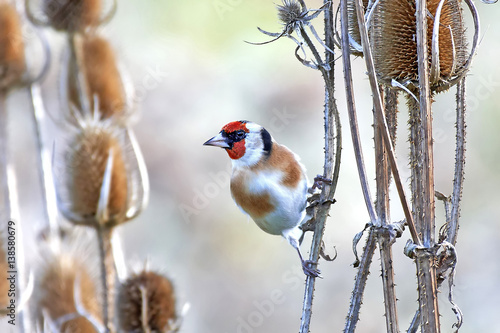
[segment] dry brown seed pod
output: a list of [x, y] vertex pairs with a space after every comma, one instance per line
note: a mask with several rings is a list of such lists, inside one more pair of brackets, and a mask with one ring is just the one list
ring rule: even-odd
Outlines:
[[156, 273], [147, 271], [142, 272], [133, 276], [121, 285], [119, 289], [118, 299], [119, 313], [119, 328], [127, 332], [143, 332], [145, 328], [149, 328], [152, 332], [168, 332], [173, 330], [177, 317], [175, 305], [176, 300], [172, 283], [165, 277]]
[[[73, 256], [61, 255], [55, 256], [45, 263], [41, 273], [41, 278], [37, 282], [37, 286], [33, 295], [37, 317], [41, 320], [45, 318], [53, 323], [57, 322], [60, 327], [61, 332], [97, 332], [94, 327], [88, 319], [78, 315], [75, 297], [75, 286], [79, 288], [79, 295], [81, 295], [80, 304], [87, 312], [95, 318], [99, 318], [100, 312], [100, 308], [97, 301], [99, 296], [96, 291], [92, 277], [88, 274], [86, 267]], [[64, 321], [64, 316], [70, 316], [68, 321]], [[48, 314], [48, 318], [44, 317]]]
[[[126, 105], [126, 95], [124, 87], [113, 49], [107, 40], [96, 34], [75, 35], [74, 42], [74, 52], [72, 56], [79, 58], [70, 60], [68, 71], [67, 86], [62, 89], [68, 89], [68, 102], [79, 109], [83, 109], [81, 98], [86, 94], [88, 100], [84, 102], [89, 106], [91, 110], [98, 109], [102, 119], [114, 116], [120, 116], [125, 113]], [[78, 73], [81, 71], [83, 75], [83, 92], [79, 91]], [[97, 109], [95, 103], [98, 103]]]
[[[128, 185], [127, 172], [124, 154], [118, 135], [112, 128], [101, 123], [97, 123], [82, 128], [71, 142], [67, 156], [68, 173], [65, 186], [68, 192], [69, 209], [70, 213], [68, 217], [74, 223], [94, 226], [103, 225], [107, 227], [111, 227], [124, 221], [128, 203]], [[103, 221], [99, 211], [98, 207], [104, 200], [104, 205], [100, 208], [106, 210], [106, 216]], [[109, 180], [109, 185], [106, 191], [106, 176]]]
[[[371, 34], [373, 42], [374, 57], [377, 74], [382, 81], [390, 84], [393, 79], [402, 84], [411, 83], [415, 86], [418, 85], [418, 76], [417, 47], [415, 37], [416, 33], [415, 6], [415, 0], [381, 0], [375, 9]], [[440, 15], [438, 40], [438, 48], [433, 50], [433, 41], [437, 42], [433, 35], [434, 21], [440, 1], [436, 0], [427, 0], [427, 7], [430, 14], [427, 18], [428, 28], [427, 33], [429, 56], [429, 68], [432, 67], [432, 55], [439, 51], [439, 76], [430, 89], [436, 90], [442, 84], [458, 73], [467, 60], [467, 47], [460, 0], [450, 0], [444, 1]]]
[[42, 6], [42, 10], [47, 17], [51, 26], [57, 30], [62, 30], [72, 32], [85, 30], [87, 27], [98, 26], [101, 20], [102, 6], [102, 0], [44, 0]]
[[23, 75], [26, 69], [24, 50], [24, 44], [20, 18], [14, 6], [9, 3], [0, 1], [0, 92], [10, 89], [13, 86], [20, 83]]

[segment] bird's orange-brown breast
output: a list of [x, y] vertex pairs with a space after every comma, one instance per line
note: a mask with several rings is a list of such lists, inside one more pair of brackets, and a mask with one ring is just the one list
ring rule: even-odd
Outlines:
[[247, 213], [254, 219], [259, 219], [264, 217], [275, 209], [270, 196], [268, 192], [256, 194], [249, 193], [246, 189], [247, 189], [247, 184], [244, 183], [247, 181], [243, 175], [239, 175], [232, 178], [230, 187], [233, 198], [238, 205]]
[[302, 179], [302, 170], [293, 153], [289, 149], [284, 146], [274, 142], [269, 157], [256, 164], [252, 169], [254, 171], [268, 169], [275, 170], [279, 170], [283, 172], [283, 177], [281, 181], [282, 185], [291, 188], [295, 188]]

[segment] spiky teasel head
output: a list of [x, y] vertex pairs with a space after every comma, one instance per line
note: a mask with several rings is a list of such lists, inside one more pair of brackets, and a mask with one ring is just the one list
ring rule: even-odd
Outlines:
[[[390, 85], [393, 79], [404, 85], [409, 85], [411, 89], [418, 86], [418, 69], [416, 35], [415, 0], [380, 0], [374, 12], [372, 36], [374, 47], [374, 57], [377, 74], [381, 80]], [[429, 61], [429, 69], [435, 68], [436, 77], [431, 80], [431, 90], [436, 91], [448, 88], [447, 82], [460, 73], [466, 62], [467, 48], [460, 0], [452, 0], [444, 1], [440, 12], [439, 33], [433, 36], [434, 24], [434, 19], [438, 13], [440, 0], [427, 0], [427, 8], [430, 14], [426, 16], [428, 28], [427, 33]], [[433, 60], [432, 55], [440, 55]]]
[[173, 332], [177, 330], [176, 298], [174, 293], [174, 289], [170, 280], [159, 274], [148, 271], [143, 271], [131, 277], [120, 286], [118, 294], [119, 314], [119, 326], [121, 330], [128, 332], [143, 332], [147, 328], [153, 332]]
[[[126, 101], [126, 93], [124, 84], [117, 63], [113, 49], [106, 39], [94, 33], [81, 34], [75, 35], [73, 40], [74, 51], [68, 64], [67, 77], [61, 78], [67, 82], [62, 88], [68, 90], [68, 102], [70, 106], [75, 106], [79, 109], [83, 109], [85, 103], [91, 110], [98, 109], [100, 114], [101, 119], [113, 117], [117, 118], [124, 117], [128, 107]], [[86, 98], [86, 101], [81, 101], [82, 98]], [[82, 78], [79, 77], [81, 72]]]
[[[100, 306], [98, 302], [99, 295], [94, 284], [94, 278], [89, 274], [86, 266], [78, 258], [73, 255], [53, 255], [41, 265], [33, 296], [34, 308], [37, 316], [40, 321], [47, 320], [51, 321], [52, 325], [57, 325], [60, 332], [80, 332], [84, 333], [97, 331], [89, 319], [99, 320], [100, 310]], [[93, 318], [88, 318], [82, 317], [81, 309], [85, 309], [83, 314]]]
[[125, 215], [128, 208], [128, 173], [125, 154], [119, 132], [107, 122], [92, 121], [78, 129], [69, 147], [66, 157], [66, 168], [67, 172], [65, 183], [68, 205], [62, 210], [72, 222], [96, 227], [101, 226], [111, 227], [125, 221]]
[[81, 31], [85, 30], [88, 27], [96, 26], [101, 22], [102, 0], [43, 0], [42, 8], [44, 13], [47, 17], [50, 25], [57, 30], [62, 30], [70, 32]]
[[26, 68], [25, 60], [23, 36], [22, 34], [20, 18], [14, 6], [7, 2], [0, 0], [0, 92], [8, 90], [13, 86], [20, 83]]
[[303, 17], [303, 11], [301, 6], [299, 2], [295, 0], [283, 0], [283, 5], [277, 5], [278, 15], [279, 20], [285, 25], [292, 24]]

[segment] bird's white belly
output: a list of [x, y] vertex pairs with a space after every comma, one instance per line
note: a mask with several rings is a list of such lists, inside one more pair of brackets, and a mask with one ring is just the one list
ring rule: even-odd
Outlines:
[[248, 178], [253, 180], [247, 184], [249, 192], [255, 195], [262, 194], [268, 194], [272, 205], [275, 206], [273, 210], [264, 216], [258, 217], [250, 215], [257, 225], [265, 232], [275, 235], [282, 235], [283, 231], [300, 225], [305, 215], [305, 201], [304, 188], [308, 187], [305, 180], [297, 189], [293, 190], [281, 184], [282, 173], [276, 172], [259, 172], [259, 174], [255, 174]]

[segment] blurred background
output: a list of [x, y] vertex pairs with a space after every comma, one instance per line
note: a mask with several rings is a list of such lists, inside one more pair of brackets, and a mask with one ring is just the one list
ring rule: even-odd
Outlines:
[[[231, 120], [251, 120], [267, 128], [276, 140], [300, 155], [311, 179], [323, 170], [323, 83], [319, 72], [303, 66], [294, 58], [294, 42], [285, 39], [263, 46], [250, 45], [243, 41], [261, 42], [268, 40], [256, 27], [275, 32], [281, 31], [273, 2], [260, 0], [178, 1], [120, 1], [116, 17], [102, 30], [114, 46], [135, 87], [138, 116], [134, 127], [148, 167], [151, 185], [150, 205], [137, 219], [120, 227], [128, 265], [131, 270], [142, 267], [147, 259], [151, 267], [171, 277], [176, 285], [179, 305], [189, 303], [191, 307], [184, 320], [182, 332], [227, 333], [250, 333], [293, 332], [298, 330], [302, 308], [304, 277], [295, 252], [283, 239], [264, 233], [236, 207], [229, 193], [230, 160], [224, 150], [201, 146]], [[468, 110], [466, 179], [463, 198], [461, 226], [457, 245], [458, 257], [455, 297], [464, 314], [463, 332], [500, 332], [497, 320], [500, 309], [500, 260], [496, 257], [500, 250], [500, 132], [497, 128], [500, 121], [500, 4], [486, 5], [477, 1], [482, 25], [480, 46], [467, 80]], [[342, 331], [356, 271], [353, 267], [352, 238], [368, 221], [355, 166], [348, 127], [340, 59], [335, 65], [337, 72], [336, 95], [343, 123], [344, 140], [340, 180], [324, 236], [327, 252], [339, 254], [334, 262], [320, 261], [323, 279], [317, 280], [311, 331], [317, 333]], [[28, 259], [35, 250], [36, 235], [44, 226], [35, 164], [33, 129], [30, 122], [27, 91], [12, 93], [9, 102], [12, 111], [10, 128], [19, 186], [19, 197]], [[436, 189], [449, 196], [452, 187], [455, 134], [454, 89], [436, 96], [434, 105], [435, 165]], [[406, 330], [418, 306], [414, 263], [401, 251], [410, 234], [406, 231], [393, 247], [401, 331]], [[359, 122], [367, 168], [374, 186], [373, 140], [371, 100], [363, 59], [356, 58], [353, 65]], [[386, 332], [378, 250], [373, 262], [358, 326], [358, 332]], [[47, 109], [55, 120], [58, 116], [58, 78], [63, 38], [53, 31], [46, 30], [54, 48], [51, 72], [42, 84]], [[400, 96], [400, 105], [397, 153], [404, 182], [409, 186], [406, 100]], [[444, 289], [440, 296], [442, 332], [450, 332], [454, 317]], [[392, 220], [401, 220], [403, 216], [393, 189]], [[444, 222], [444, 213], [441, 203], [436, 201], [438, 228]], [[308, 234], [303, 244], [303, 251], [308, 252], [311, 238]], [[319, 8], [321, 1], [307, 1], [309, 8]], [[470, 34], [473, 28], [470, 15], [465, 13]], [[49, 129], [58, 129], [52, 119], [44, 125]], [[321, 32], [322, 18], [315, 22]], [[364, 238], [357, 247], [360, 252]]]

